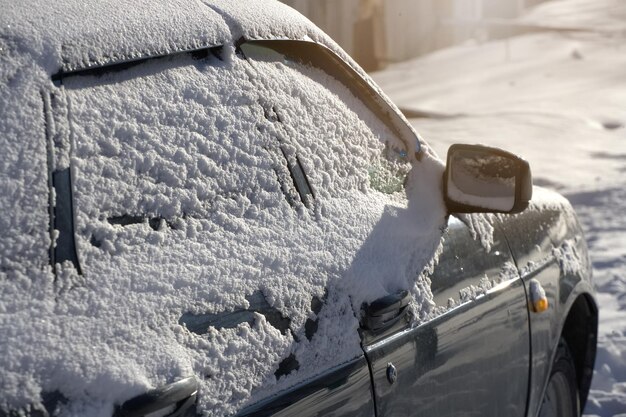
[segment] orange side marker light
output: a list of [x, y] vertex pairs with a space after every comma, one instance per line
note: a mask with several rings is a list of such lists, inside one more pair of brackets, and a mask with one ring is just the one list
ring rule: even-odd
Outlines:
[[536, 313], [540, 313], [546, 311], [549, 307], [549, 303], [545, 291], [537, 279], [531, 279], [529, 282], [529, 293], [530, 303], [532, 311]]

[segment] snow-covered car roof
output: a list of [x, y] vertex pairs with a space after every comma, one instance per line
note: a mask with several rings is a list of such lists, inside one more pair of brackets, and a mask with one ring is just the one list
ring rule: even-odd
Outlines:
[[[132, 7], [120, 0], [104, 0], [91, 3], [72, 0], [47, 1], [43, 0], [28, 0], [16, 3], [9, 0], [0, 0], [0, 74], [0, 79], [11, 79], [16, 72], [30, 67], [27, 78], [40, 78], [39, 84], [47, 77], [93, 68], [223, 45], [232, 45], [242, 40], [285, 39], [312, 41], [328, 48], [360, 75], [388, 106], [397, 113], [400, 119], [405, 118], [362, 68], [326, 34], [300, 13], [276, 0], [248, 0], [244, 2], [229, 0], [142, 0], [133, 2]], [[408, 136], [419, 136], [408, 122], [399, 127]]]
[[107, 0], [95, 2], [86, 2], [71, 0], [48, 1], [34, 0], [15, 2], [3, 0], [1, 5], [0, 26], [0, 50], [4, 56], [13, 48], [44, 66], [51, 73], [72, 71], [92, 67], [232, 43], [243, 37], [250, 39], [263, 39], [276, 38], [299, 39], [309, 38], [339, 51], [334, 42], [307, 19], [287, 6], [276, 1], [249, 0], [244, 2], [221, 0], [179, 0], [165, 1], [141, 0], [133, 2], [132, 7], [120, 0]]

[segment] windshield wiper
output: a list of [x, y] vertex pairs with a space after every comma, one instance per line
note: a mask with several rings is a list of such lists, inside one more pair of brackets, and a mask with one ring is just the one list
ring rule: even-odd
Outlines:
[[303, 204], [308, 208], [310, 208], [310, 200], [306, 197], [309, 195], [314, 198], [315, 197], [307, 177], [301, 164], [299, 157], [295, 154], [295, 161], [290, 159], [282, 146], [280, 147], [281, 151], [287, 163], [288, 169], [292, 178], [295, 187]]
[[163, 412], [158, 414], [167, 417], [181, 417], [195, 403], [198, 389], [196, 378], [192, 376], [153, 390], [147, 392], [124, 402], [121, 406], [117, 407], [113, 417], [141, 417], [161, 411]]

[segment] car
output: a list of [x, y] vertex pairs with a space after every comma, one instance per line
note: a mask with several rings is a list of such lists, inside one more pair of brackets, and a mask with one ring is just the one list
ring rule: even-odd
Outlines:
[[175, 0], [78, 2], [74, 0], [3, 2], [0, 20], [0, 320], [0, 416], [440, 416], [580, 416], [588, 394], [594, 364], [598, 314], [586, 244], [571, 204], [556, 193], [532, 185], [530, 167], [522, 158], [502, 150], [478, 145], [453, 145], [444, 164], [369, 76], [322, 31], [294, 10], [273, 0]]

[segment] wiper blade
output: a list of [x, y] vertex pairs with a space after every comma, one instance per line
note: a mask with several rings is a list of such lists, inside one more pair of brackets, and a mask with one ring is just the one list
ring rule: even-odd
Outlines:
[[192, 376], [162, 387], [152, 390], [128, 400], [116, 409], [113, 417], [142, 417], [162, 410], [167, 414], [163, 414], [164, 417], [176, 417], [183, 416], [187, 409], [195, 403], [197, 394], [198, 386], [196, 379]]
[[308, 208], [310, 208], [310, 200], [306, 197], [309, 195], [314, 198], [315, 197], [307, 177], [301, 164], [300, 159], [296, 154], [295, 157], [295, 161], [289, 158], [285, 149], [281, 146], [281, 151], [287, 162], [288, 168], [296, 189], [303, 204]]

